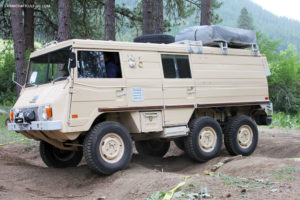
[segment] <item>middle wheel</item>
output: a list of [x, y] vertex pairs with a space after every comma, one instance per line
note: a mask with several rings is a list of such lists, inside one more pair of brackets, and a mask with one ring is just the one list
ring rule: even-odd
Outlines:
[[210, 117], [202, 117], [193, 120], [190, 124], [190, 134], [185, 139], [185, 149], [188, 155], [193, 159], [197, 161], [204, 162], [219, 155], [221, 150], [222, 142], [222, 129], [217, 121]]
[[156, 140], [148, 140], [144, 141], [136, 141], [135, 144], [136, 150], [137, 150], [139, 154], [144, 155], [154, 156], [157, 157], [162, 157], [168, 152], [170, 145], [170, 141]]

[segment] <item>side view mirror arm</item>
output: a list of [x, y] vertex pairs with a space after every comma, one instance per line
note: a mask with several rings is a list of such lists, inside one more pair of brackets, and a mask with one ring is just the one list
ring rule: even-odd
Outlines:
[[76, 67], [76, 54], [73, 52], [71, 52], [69, 57], [68, 64], [68, 69], [71, 79], [72, 81], [73, 79], [73, 78], [71, 74], [71, 69]]
[[72, 81], [73, 79], [71, 72], [71, 66], [70, 68], [71, 59], [69, 57], [68, 64], [68, 71], [71, 78]]
[[13, 71], [12, 75], [12, 79], [13, 83], [14, 83], [18, 86], [22, 88], [23, 86], [19, 83], [16, 81], [15, 80], [15, 73]]

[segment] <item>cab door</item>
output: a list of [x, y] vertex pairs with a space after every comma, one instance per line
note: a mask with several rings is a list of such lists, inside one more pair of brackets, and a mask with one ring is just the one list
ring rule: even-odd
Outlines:
[[74, 84], [72, 94], [72, 99], [70, 116], [71, 126], [81, 126], [86, 124], [92, 117], [90, 116], [96, 116], [105, 109], [121, 108], [127, 106], [127, 93], [126, 82], [123, 73], [120, 61], [120, 56], [119, 52], [112, 52], [96, 50], [77, 50], [77, 71], [74, 75]]

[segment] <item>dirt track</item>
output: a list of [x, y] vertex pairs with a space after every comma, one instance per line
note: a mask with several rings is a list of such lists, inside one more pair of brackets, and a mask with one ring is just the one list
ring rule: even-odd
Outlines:
[[[200, 176], [195, 176], [189, 179], [184, 189], [199, 192], [201, 187], [206, 186], [213, 199], [291, 199], [300, 200], [300, 162], [287, 160], [286, 158], [300, 158], [300, 131], [269, 130], [265, 129], [261, 131], [259, 144], [255, 152], [252, 156], [239, 159], [230, 162], [221, 167], [218, 171], [225, 175], [230, 175], [230, 177], [242, 177], [248, 180], [259, 180], [255, 182], [259, 187], [255, 188], [250, 183], [242, 183], [242, 186], [237, 183], [233, 183], [225, 184], [219, 176], [213, 176], [203, 175], [203, 171], [211, 169], [215, 164], [229, 156], [224, 148], [222, 151], [221, 156], [206, 163], [196, 163], [190, 160], [182, 151], [178, 149], [172, 144], [170, 151], [163, 159], [143, 157], [135, 153], [128, 169], [116, 173], [110, 176], [103, 176], [95, 174], [89, 170], [84, 161], [77, 168], [59, 169], [51, 169], [46, 167], [42, 162], [40, 158], [37, 146], [28, 147], [20, 144], [14, 144], [0, 148], [0, 199], [95, 199], [103, 197], [106, 199], [146, 199], [151, 194], [156, 191], [168, 191], [174, 187], [188, 175], [201, 174]], [[277, 177], [280, 170], [288, 169], [288, 167], [299, 168], [297, 171]], [[261, 180], [266, 181], [268, 179], [274, 184], [257, 183]], [[193, 188], [189, 188], [188, 184], [193, 184]]]

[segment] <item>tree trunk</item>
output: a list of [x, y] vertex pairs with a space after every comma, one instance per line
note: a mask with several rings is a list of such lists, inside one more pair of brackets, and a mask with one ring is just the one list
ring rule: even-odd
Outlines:
[[[25, 7], [27, 8], [24, 8], [24, 25], [25, 43], [25, 48], [26, 50], [30, 49], [32, 52], [34, 49], [34, 8], [29, 7]], [[34, 0], [25, 0], [24, 3], [28, 5], [32, 5], [34, 4]]]
[[162, 34], [163, 32], [164, 25], [163, 22], [163, 0], [154, 0], [153, 3], [153, 19], [154, 33], [157, 34]]
[[199, 25], [211, 25], [211, 0], [201, 0], [201, 24]]
[[58, 0], [58, 39], [59, 43], [61, 41], [68, 40], [70, 37], [70, 20], [71, 22], [70, 16], [71, 4], [71, 0]]
[[[25, 40], [23, 22], [22, 12], [22, 8], [18, 7], [11, 7], [11, 18], [12, 32], [14, 44], [14, 54], [15, 60], [16, 80], [17, 82], [23, 85], [25, 81], [26, 60], [25, 55]], [[14, 5], [20, 5], [20, 1], [18, 0], [11, 0], [11, 4]], [[21, 88], [17, 86], [17, 94], [19, 95]]]
[[150, 34], [162, 34], [163, 32], [163, 0], [144, 0], [142, 1], [143, 7], [143, 35]]
[[149, 34], [153, 34], [154, 33], [154, 29], [152, 23], [153, 7], [153, 1], [151, 0], [144, 0], [142, 1], [143, 11], [143, 31], [143, 35]]
[[105, 20], [105, 40], [115, 40], [115, 0], [105, 0], [105, 6], [104, 10]]

